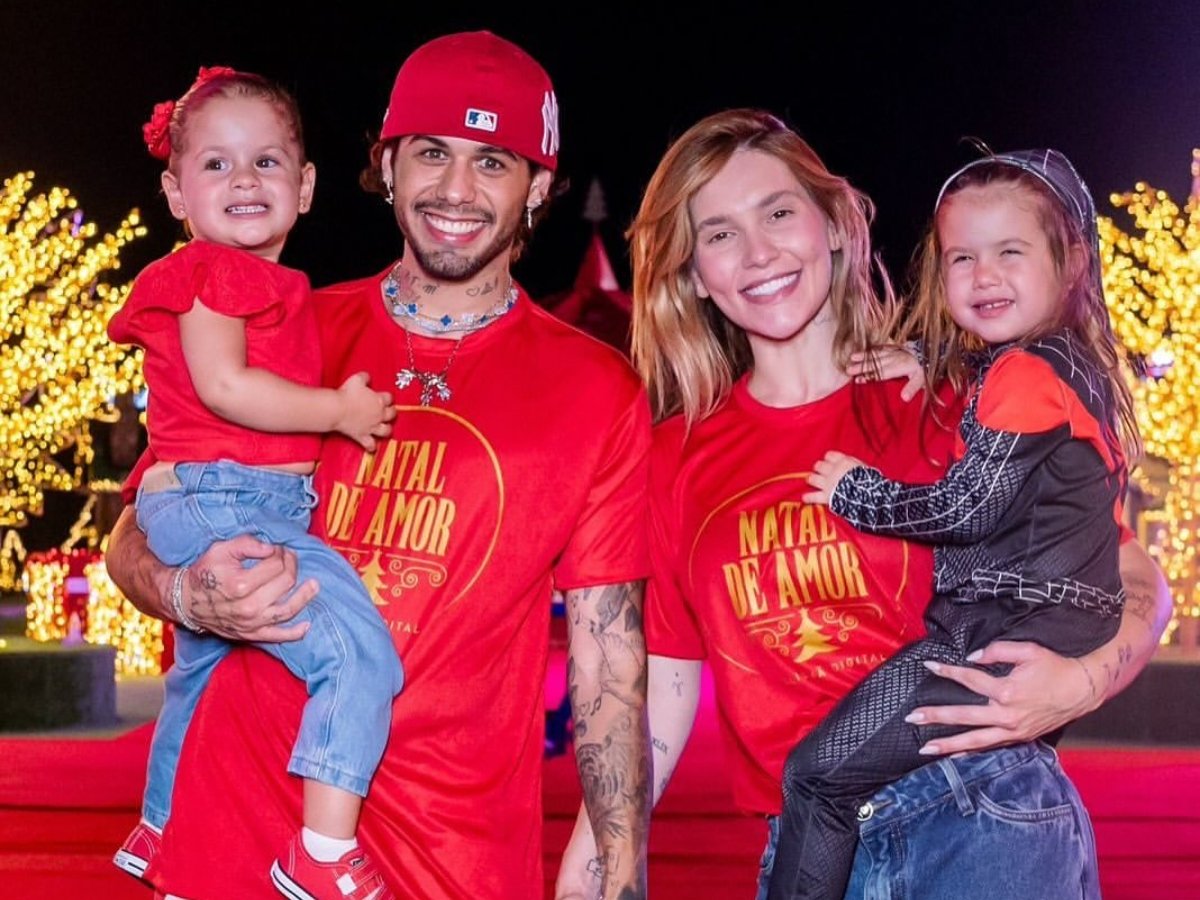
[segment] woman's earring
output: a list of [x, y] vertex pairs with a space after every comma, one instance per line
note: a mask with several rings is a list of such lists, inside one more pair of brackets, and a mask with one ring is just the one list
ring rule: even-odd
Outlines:
[[385, 182], [386, 194], [384, 198], [386, 203], [390, 206], [394, 204], [394, 198], [393, 185], [389, 182]]

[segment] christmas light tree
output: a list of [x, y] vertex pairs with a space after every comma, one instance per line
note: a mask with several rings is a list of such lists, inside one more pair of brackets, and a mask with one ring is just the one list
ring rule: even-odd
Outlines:
[[1171, 584], [1176, 614], [1169, 633], [1186, 623], [1192, 632], [1200, 622], [1200, 582], [1197, 571], [1197, 539], [1200, 535], [1200, 359], [1197, 354], [1200, 337], [1200, 152], [1193, 151], [1191, 196], [1182, 209], [1163, 191], [1139, 182], [1133, 191], [1110, 197], [1113, 206], [1125, 212], [1133, 227], [1128, 234], [1107, 216], [1100, 219], [1105, 291], [1115, 331], [1128, 350], [1144, 364], [1147, 373], [1133, 384], [1140, 428], [1148, 456], [1168, 464], [1165, 489], [1147, 477], [1148, 465], [1140, 466], [1133, 476], [1147, 494], [1160, 495], [1161, 505], [1142, 514], [1143, 535]]
[[140, 353], [109, 343], [106, 334], [107, 320], [123, 301], [129, 286], [110, 284], [109, 277], [120, 267], [119, 252], [130, 241], [145, 234], [136, 210], [131, 211], [115, 232], [98, 237], [95, 223], [85, 221], [74, 197], [66, 189], [55, 187], [46, 193], [31, 195], [33, 172], [25, 172], [5, 180], [0, 196], [0, 526], [18, 526], [42, 512], [45, 490], [71, 491], [84, 485], [93, 453], [88, 421], [113, 418], [116, 396], [141, 388]]
[[[129, 285], [116, 283], [121, 248], [146, 233], [133, 209], [114, 233], [99, 235], [95, 224], [85, 220], [69, 190], [58, 187], [33, 195], [33, 172], [24, 172], [5, 180], [0, 198], [0, 525], [15, 529], [43, 511], [45, 491], [114, 490], [117, 484], [89, 482], [93, 448], [89, 422], [116, 420], [118, 398], [142, 388], [141, 353], [108, 342], [107, 321], [123, 302]], [[27, 555], [15, 530], [9, 530], [0, 547], [0, 581], [10, 590], [19, 566], [27, 601], [26, 634], [40, 641], [68, 638], [72, 621], [90, 643], [108, 643], [118, 647], [117, 672], [156, 674], [162, 649], [162, 623], [142, 615], [121, 596], [107, 576], [100, 551], [101, 536], [93, 517], [97, 494], [93, 494], [60, 549]], [[79, 579], [69, 578], [75, 563]]]

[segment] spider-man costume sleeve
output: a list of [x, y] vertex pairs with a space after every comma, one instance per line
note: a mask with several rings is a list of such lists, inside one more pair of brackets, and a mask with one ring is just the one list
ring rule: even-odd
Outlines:
[[940, 481], [928, 486], [891, 481], [875, 468], [857, 466], [839, 481], [830, 499], [830, 508], [855, 526], [869, 532], [944, 544], [977, 544], [993, 532], [1020, 493], [1031, 472], [1067, 440], [1082, 439], [1095, 446], [1109, 471], [1116, 467], [1112, 444], [1106, 439], [1104, 390], [1094, 366], [1083, 365], [1069, 339], [1051, 338], [1025, 348], [1012, 348], [996, 355], [982, 373], [960, 424], [960, 456]]

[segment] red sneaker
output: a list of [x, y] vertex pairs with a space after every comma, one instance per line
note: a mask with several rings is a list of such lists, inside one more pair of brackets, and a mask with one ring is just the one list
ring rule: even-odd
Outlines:
[[325, 863], [313, 859], [304, 848], [301, 838], [298, 833], [292, 839], [284, 853], [273, 863], [271, 870], [272, 881], [279, 893], [291, 900], [395, 900], [375, 865], [361, 847], [348, 852], [335, 862]]
[[113, 862], [117, 867], [131, 875], [144, 881], [144, 875], [151, 861], [161, 849], [162, 836], [140, 820], [137, 825], [127, 837], [113, 858]]

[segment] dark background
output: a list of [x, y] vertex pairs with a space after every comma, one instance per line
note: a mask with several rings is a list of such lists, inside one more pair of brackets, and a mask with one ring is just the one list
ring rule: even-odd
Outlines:
[[1049, 145], [1068, 153], [1095, 192], [1101, 211], [1112, 211], [1106, 196], [1146, 180], [1182, 201], [1190, 188], [1190, 150], [1200, 145], [1200, 4], [1190, 1], [901, 3], [874, 10], [859, 2], [779, 3], [735, 2], [683, 5], [612, 3], [327, 3], [307, 12], [308, 4], [245, 2], [0, 2], [0, 176], [33, 169], [37, 190], [67, 186], [102, 230], [111, 230], [131, 207], [139, 208], [151, 232], [124, 252], [128, 274], [168, 250], [180, 233], [158, 193], [159, 164], [145, 152], [139, 130], [156, 102], [182, 94], [200, 66], [224, 64], [265, 73], [294, 89], [304, 115], [309, 153], [319, 170], [315, 209], [294, 231], [283, 260], [308, 271], [316, 286], [375, 271], [399, 255], [399, 239], [383, 202], [358, 190], [356, 179], [382, 115], [397, 67], [409, 51], [432, 36], [485, 27], [524, 46], [545, 65], [555, 83], [562, 116], [561, 168], [572, 184], [540, 229], [517, 274], [536, 297], [569, 286], [591, 231], [581, 214], [590, 181], [600, 179], [610, 214], [600, 230], [623, 285], [629, 281], [622, 235], [653, 167], [670, 140], [701, 116], [729, 105], [756, 105], [772, 109], [808, 138], [833, 170], [846, 175], [877, 201], [876, 245], [895, 274], [902, 274], [942, 179], [974, 153], [959, 139], [977, 135], [998, 150]]

